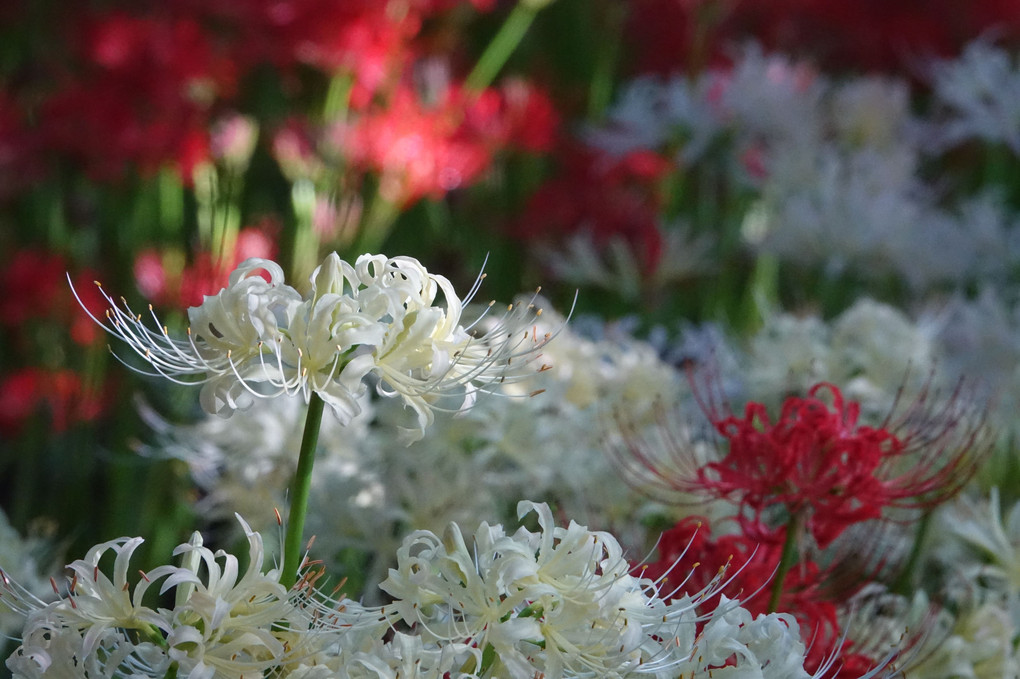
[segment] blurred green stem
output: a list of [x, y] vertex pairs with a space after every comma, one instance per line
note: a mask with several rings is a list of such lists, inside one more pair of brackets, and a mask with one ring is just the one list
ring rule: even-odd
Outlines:
[[290, 265], [290, 275], [293, 280], [304, 280], [316, 266], [319, 248], [319, 242], [314, 229], [314, 223], [317, 198], [315, 187], [311, 180], [301, 178], [294, 182], [291, 192], [292, 207], [295, 219], [295, 226]]
[[323, 108], [323, 117], [326, 122], [346, 119], [353, 83], [353, 79], [349, 74], [341, 73], [333, 77], [330, 81], [325, 102]]
[[593, 72], [589, 89], [588, 116], [591, 120], [601, 120], [612, 99], [616, 67], [620, 52], [622, 31], [620, 26], [623, 22], [625, 10], [623, 5], [606, 3], [602, 6], [609, 29], [602, 33], [600, 48], [596, 53]]
[[784, 582], [787, 575], [797, 558], [797, 537], [800, 530], [801, 519], [799, 513], [792, 514], [786, 527], [786, 534], [781, 557], [772, 585], [771, 594], [767, 611], [770, 613], [777, 612], [783, 589]]
[[400, 209], [397, 204], [383, 197], [377, 191], [361, 225], [354, 249], [357, 254], [379, 252], [389, 236], [393, 226], [400, 214]]
[[903, 568], [890, 588], [893, 593], [908, 595], [913, 591], [912, 580], [923, 550], [924, 543], [931, 524], [932, 513], [928, 511], [923, 514], [918, 522], [911, 551]]
[[766, 319], [779, 307], [779, 260], [774, 255], [763, 253], [757, 256], [751, 278], [749, 282], [739, 323], [742, 331], [748, 333], [753, 333], [760, 329]]
[[521, 41], [538, 13], [538, 9], [527, 2], [518, 2], [482, 55], [465, 81], [466, 90], [473, 92], [480, 92], [490, 85]]
[[300, 564], [304, 526], [306, 520], [314, 460], [324, 407], [324, 402], [316, 392], [311, 392], [299, 454], [297, 468], [290, 493], [290, 508], [287, 520], [284, 547], [284, 561], [280, 584], [289, 589], [296, 581]]

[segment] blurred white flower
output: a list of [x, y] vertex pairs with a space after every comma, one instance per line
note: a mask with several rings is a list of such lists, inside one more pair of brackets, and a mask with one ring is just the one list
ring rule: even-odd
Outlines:
[[1013, 505], [1005, 515], [1000, 503], [998, 488], [992, 487], [987, 501], [978, 502], [964, 496], [939, 515], [944, 532], [952, 536], [963, 549], [953, 549], [953, 545], [946, 545], [945, 560], [974, 583], [980, 582], [986, 587], [1006, 596], [1020, 612], [1020, 503]]
[[871, 148], [886, 152], [895, 152], [916, 149], [917, 125], [910, 113], [910, 88], [905, 80], [876, 76], [862, 76], [835, 84], [826, 98], [827, 114], [838, 140], [849, 148]]
[[657, 227], [662, 249], [652, 269], [642, 262], [643, 256], [622, 237], [614, 236], [603, 246], [597, 245], [591, 232], [581, 231], [569, 238], [562, 249], [545, 246], [538, 247], [537, 255], [555, 278], [573, 285], [596, 287], [611, 291], [626, 300], [636, 301], [676, 283], [701, 276], [716, 268], [711, 255], [713, 240], [708, 234], [695, 234], [688, 224], [676, 223]]
[[[5, 580], [4, 600], [12, 599], [25, 618], [20, 645], [6, 661], [15, 677], [147, 677], [186, 676], [196, 679], [220, 677], [260, 676], [318, 657], [338, 654], [351, 640], [382, 636], [390, 621], [382, 612], [363, 608], [355, 602], [335, 601], [321, 596], [312, 585], [321, 576], [312, 569], [289, 591], [279, 583], [279, 570], [264, 570], [264, 550], [261, 536], [239, 519], [248, 539], [248, 564], [243, 574], [236, 556], [204, 547], [199, 533], [175, 549], [181, 565], [163, 565], [134, 576], [129, 565], [133, 553], [142, 542], [142, 538], [122, 538], [94, 546], [84, 558], [69, 565], [72, 575], [61, 598], [49, 605], [35, 599], [12, 581]], [[172, 608], [153, 608], [147, 600], [148, 589], [156, 587], [174, 603]], [[106, 554], [113, 554], [112, 576], [107, 574]], [[324, 615], [321, 606], [328, 600], [330, 608]]]
[[653, 149], [677, 145], [679, 158], [685, 163], [692, 163], [698, 160], [723, 130], [725, 122], [718, 112], [711, 96], [713, 83], [708, 77], [693, 81], [677, 76], [664, 80], [642, 75], [625, 85], [618, 100], [607, 113], [607, 121], [602, 125], [585, 131], [585, 141], [613, 155], [623, 155], [636, 150]]
[[[13, 579], [28, 593], [40, 600], [54, 597], [48, 577], [57, 572], [56, 563], [48, 563], [54, 548], [46, 538], [30, 533], [24, 537], [9, 523], [6, 513], [0, 508], [0, 571], [5, 579]], [[9, 637], [23, 622], [21, 614], [4, 605], [5, 598], [0, 590], [0, 636]], [[0, 642], [0, 649], [4, 644]]]
[[975, 299], [969, 300], [961, 296], [956, 296], [942, 303], [929, 305], [923, 320], [934, 336], [940, 355], [940, 364], [948, 375], [964, 377], [979, 390], [981, 396], [987, 400], [986, 414], [989, 426], [1000, 433], [1000, 442], [1007, 443], [1014, 439], [1020, 430], [1016, 415], [1020, 406], [1020, 307], [991, 288], [984, 288]]
[[932, 62], [930, 69], [935, 108], [941, 119], [934, 132], [935, 150], [940, 151], [972, 139], [1005, 144], [1016, 154], [1020, 154], [1020, 66], [1008, 52], [991, 44], [985, 40], [978, 40], [969, 44], [957, 59]]
[[[941, 355], [931, 323], [914, 321], [897, 308], [863, 297], [829, 323], [814, 315], [799, 316], [787, 313], [774, 314], [766, 318], [764, 327], [750, 339], [747, 356], [742, 360], [747, 390], [746, 398], [776, 406], [791, 394], [804, 394], [812, 386], [822, 381], [837, 383], [847, 396], [860, 403], [865, 416], [884, 417], [890, 413], [898, 397], [907, 404], [927, 386], [931, 386], [932, 372], [939, 364]], [[946, 382], [951, 383], [955, 376], [951, 374]]]

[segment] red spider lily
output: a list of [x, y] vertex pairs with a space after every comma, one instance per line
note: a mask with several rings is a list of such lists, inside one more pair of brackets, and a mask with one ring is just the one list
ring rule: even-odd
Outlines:
[[[781, 558], [781, 548], [776, 544], [760, 544], [746, 534], [726, 534], [714, 537], [707, 521], [699, 517], [687, 517], [663, 533], [658, 544], [658, 560], [635, 567], [635, 575], [656, 579], [665, 578], [667, 591], [669, 581], [687, 579], [683, 590], [695, 591], [704, 586], [724, 567], [729, 571], [730, 579], [720, 592], [729, 598], [740, 600], [742, 606], [756, 616], [769, 613], [767, 586], [775, 575]], [[810, 647], [804, 667], [813, 673], [835, 655], [834, 672], [823, 674], [830, 679], [862, 676], [876, 664], [877, 659], [858, 653], [845, 641], [840, 622], [841, 604], [847, 600], [847, 590], [835, 594], [827, 587], [828, 571], [813, 560], [805, 558], [792, 569], [785, 579], [783, 591], [776, 610], [791, 614], [796, 618]], [[692, 573], [673, 573], [676, 564], [693, 562], [700, 564]], [[859, 589], [870, 580], [862, 573], [856, 585]]]
[[228, 42], [235, 62], [248, 68], [264, 62], [287, 71], [299, 64], [309, 65], [330, 74], [341, 72], [352, 78], [351, 105], [356, 108], [366, 107], [419, 53], [418, 41], [423, 22], [434, 15], [461, 5], [472, 4], [477, 11], [488, 11], [495, 3], [489, 0], [384, 0], [193, 0], [173, 0], [176, 8], [221, 27], [221, 37]]
[[625, 424], [623, 449], [615, 451], [620, 465], [637, 486], [661, 495], [684, 493], [697, 497], [725, 498], [737, 504], [745, 533], [766, 537], [761, 531], [796, 519], [823, 549], [851, 525], [882, 517], [886, 508], [923, 510], [950, 498], [970, 479], [987, 448], [982, 420], [966, 408], [959, 386], [943, 405], [933, 405], [934, 396], [927, 387], [911, 406], [894, 420], [891, 416], [878, 428], [859, 424], [860, 405], [844, 399], [837, 386], [823, 382], [811, 388], [807, 397], [789, 397], [783, 405], [779, 418], [773, 423], [762, 403], [748, 403], [743, 416], [737, 416], [700, 392], [697, 396], [700, 406], [726, 445], [698, 461], [693, 443], [673, 426], [662, 429], [656, 446]]

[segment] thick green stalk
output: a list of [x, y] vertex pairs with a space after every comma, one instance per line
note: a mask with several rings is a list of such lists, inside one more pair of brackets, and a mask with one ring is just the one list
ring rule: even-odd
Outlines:
[[797, 537], [800, 530], [800, 515], [795, 513], [791, 517], [786, 528], [787, 532], [780, 561], [773, 581], [768, 608], [769, 613], [777, 612], [778, 607], [782, 592], [785, 579], [789, 571], [797, 559]]
[[312, 473], [318, 438], [325, 403], [316, 392], [312, 392], [308, 406], [297, 466], [291, 490], [290, 505], [284, 544], [284, 560], [281, 583], [289, 589], [296, 581], [302, 550], [303, 531], [307, 512]]
[[490, 85], [523, 38], [538, 12], [537, 8], [526, 2], [518, 2], [482, 55], [465, 81], [465, 86], [468, 91], [479, 92]]
[[907, 595], [913, 591], [911, 582], [922, 555], [925, 541], [931, 524], [932, 516], [931, 510], [923, 514], [918, 523], [911, 550], [902, 570], [890, 588], [893, 593]]

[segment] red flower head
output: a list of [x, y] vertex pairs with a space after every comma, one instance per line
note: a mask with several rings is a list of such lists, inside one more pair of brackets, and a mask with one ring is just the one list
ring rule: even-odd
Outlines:
[[[729, 598], [736, 599], [755, 616], [769, 613], [768, 585], [777, 573], [782, 550], [773, 544], [758, 544], [744, 533], [714, 535], [706, 519], [688, 516], [663, 533], [658, 543], [658, 561], [637, 565], [633, 571], [636, 576], [665, 580], [662, 590], [671, 591], [670, 582], [683, 583], [682, 591], [698, 591], [724, 570], [723, 585], [719, 591]], [[793, 568], [786, 577], [776, 610], [791, 614], [796, 618], [806, 639], [810, 644], [806, 665], [813, 672], [836, 656], [834, 667], [854, 667], [856, 673], [838, 671], [825, 677], [860, 677], [875, 665], [877, 659], [860, 654], [844, 639], [840, 619], [841, 607], [853, 592], [842, 591], [835, 597], [828, 587], [829, 573], [814, 560], [805, 559]], [[698, 563], [692, 572], [677, 572], [678, 564]], [[857, 585], [862, 586], [869, 581], [863, 574]]]
[[738, 516], [745, 533], [763, 541], [782, 541], [776, 531], [794, 519], [824, 549], [849, 526], [868, 520], [882, 518], [885, 508], [918, 509], [928, 508], [952, 496], [970, 479], [987, 447], [983, 444], [984, 422], [966, 410], [958, 388], [945, 405], [932, 407], [928, 389], [898, 418], [876, 427], [859, 424], [860, 404], [845, 399], [837, 386], [823, 382], [811, 388], [807, 397], [788, 397], [774, 423], [761, 403], [748, 403], [743, 416], [735, 415], [701, 393], [697, 400], [724, 443], [712, 460], [695, 462], [692, 445], [685, 436], [672, 435], [660, 437], [672, 449], [655, 451], [633, 430], [626, 431], [624, 451], [617, 459], [637, 486], [656, 491], [689, 493], [696, 497], [726, 498], [738, 505]]

